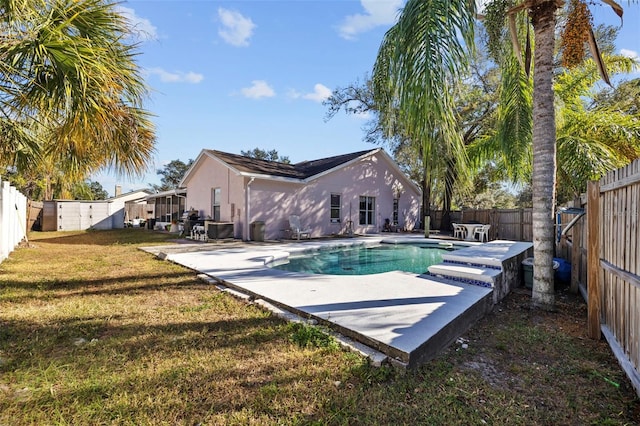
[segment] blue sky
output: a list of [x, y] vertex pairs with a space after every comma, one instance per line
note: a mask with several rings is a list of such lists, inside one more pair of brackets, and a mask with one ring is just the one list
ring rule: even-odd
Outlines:
[[[121, 185], [124, 192], [147, 187], [151, 183], [160, 183], [156, 171], [172, 160], [194, 160], [203, 148], [238, 153], [255, 148], [275, 149], [295, 162], [375, 148], [362, 141], [365, 117], [348, 116], [342, 113], [327, 121], [323, 100], [335, 89], [363, 79], [371, 71], [383, 35], [393, 24], [404, 0], [247, 0], [225, 1], [130, 0], [122, 3], [121, 8], [135, 26], [140, 44], [139, 62], [152, 93], [144, 106], [155, 115], [157, 142], [153, 168], [140, 179], [132, 180], [106, 173], [94, 176], [112, 196], [116, 185]], [[624, 24], [617, 44], [620, 51], [632, 56], [640, 52], [640, 5], [624, 3], [625, 13]], [[593, 7], [595, 23], [620, 24], [609, 7]]]

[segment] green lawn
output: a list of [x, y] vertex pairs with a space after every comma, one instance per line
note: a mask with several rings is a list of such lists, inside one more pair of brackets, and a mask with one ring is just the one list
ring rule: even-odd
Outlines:
[[369, 367], [363, 358], [343, 350], [315, 328], [289, 324], [256, 307], [238, 300], [197, 279], [194, 272], [139, 251], [140, 246], [163, 243], [173, 235], [134, 228], [114, 231], [30, 234], [30, 246], [17, 249], [0, 266], [0, 425], [61, 425], [330, 424], [539, 425], [640, 424], [640, 403], [605, 342], [587, 339], [585, 305], [580, 299], [560, 291], [558, 313], [542, 313], [528, 310], [529, 297], [524, 290], [515, 292], [464, 336], [468, 349], [454, 343], [445, 353], [415, 372]]

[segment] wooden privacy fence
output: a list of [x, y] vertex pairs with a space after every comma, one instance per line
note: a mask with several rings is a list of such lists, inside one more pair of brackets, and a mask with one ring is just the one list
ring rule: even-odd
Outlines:
[[587, 203], [589, 213], [595, 213], [588, 219], [587, 268], [587, 275], [590, 335], [597, 338], [601, 330], [633, 384], [636, 391], [640, 396], [640, 376], [637, 371], [640, 366], [640, 251], [638, 247], [640, 240], [640, 229], [638, 225], [638, 213], [640, 206], [640, 160], [636, 160], [628, 166], [610, 173], [597, 182], [590, 182]]
[[599, 181], [589, 182], [586, 199], [576, 200], [574, 206], [586, 207], [586, 221], [581, 220], [570, 230], [570, 237], [563, 252], [564, 257], [570, 257], [572, 266], [572, 288], [581, 290], [588, 303], [588, 324], [590, 337], [599, 339], [603, 334], [640, 397], [640, 390], [640, 274], [640, 229], [638, 222], [640, 203], [640, 159], [625, 167], [609, 173]]
[[4, 182], [0, 181], [0, 263], [4, 260], [22, 240], [26, 238], [26, 230], [27, 198], [14, 187], [9, 185], [9, 182]]
[[[529, 207], [524, 209], [474, 209], [451, 211], [451, 222], [464, 223], [475, 223], [490, 224], [489, 235], [489, 240], [499, 239], [517, 241], [532, 241], [532, 211]], [[440, 229], [443, 213], [441, 210], [431, 211], [431, 229]]]

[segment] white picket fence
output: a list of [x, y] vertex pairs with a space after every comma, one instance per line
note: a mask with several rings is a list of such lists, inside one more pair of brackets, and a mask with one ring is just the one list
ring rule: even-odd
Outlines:
[[18, 244], [26, 238], [26, 230], [27, 198], [7, 182], [0, 181], [0, 262], [6, 259]]

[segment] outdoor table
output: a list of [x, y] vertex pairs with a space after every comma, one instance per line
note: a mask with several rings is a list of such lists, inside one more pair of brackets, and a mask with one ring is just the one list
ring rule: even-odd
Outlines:
[[477, 228], [481, 227], [484, 225], [477, 223], [458, 223], [458, 225], [463, 226], [466, 228], [466, 236], [465, 240], [468, 241], [477, 241], [474, 237], [474, 233], [476, 229]]

